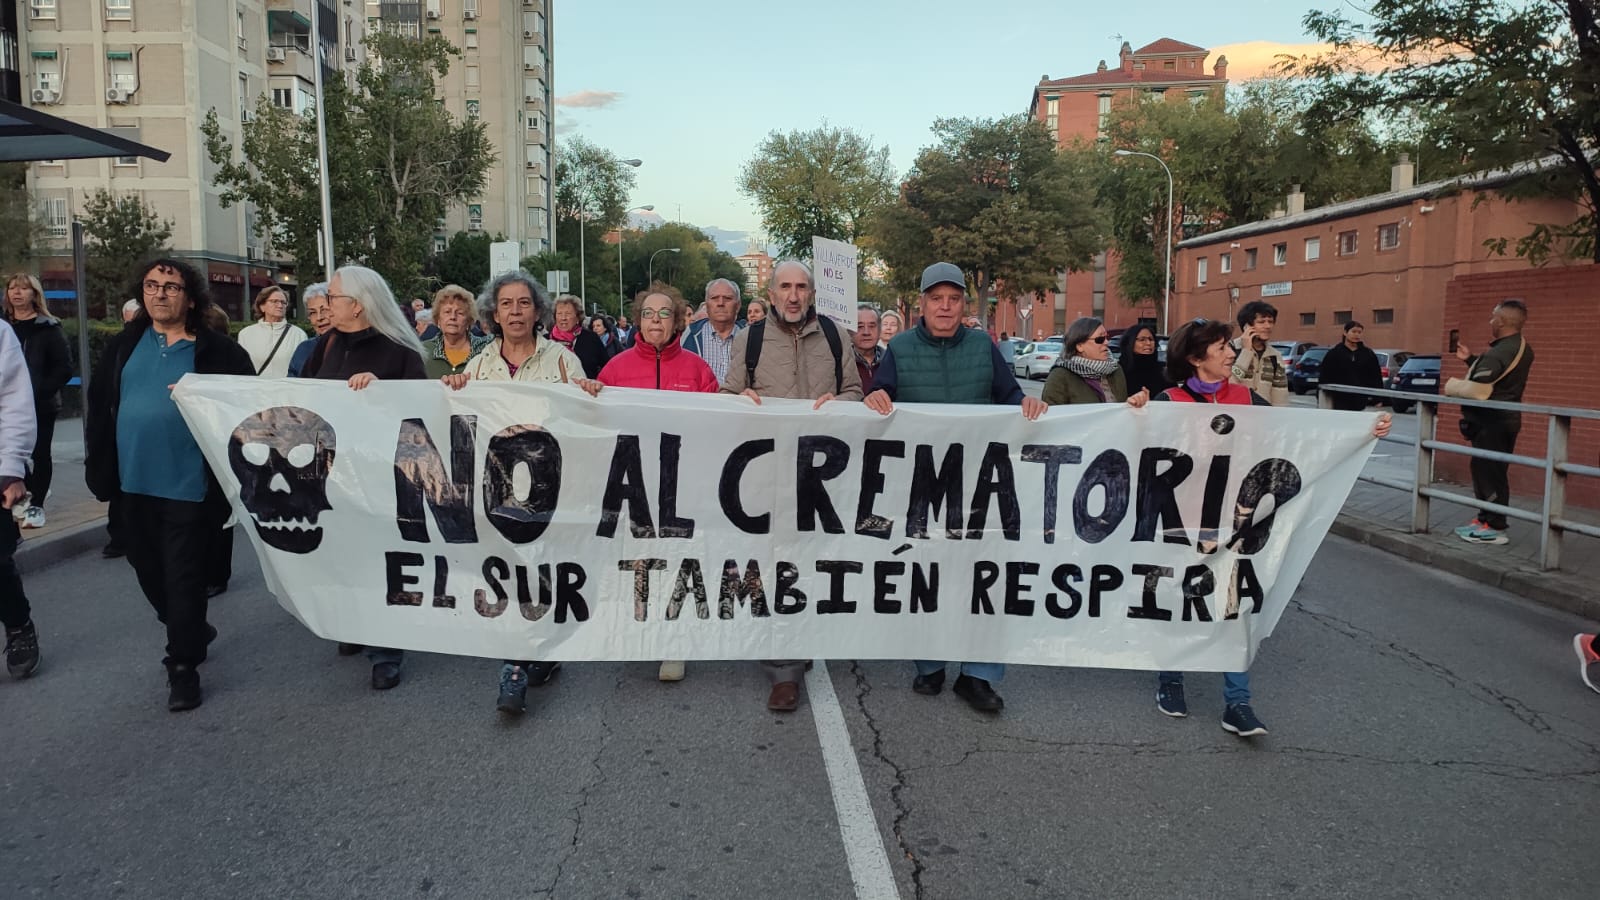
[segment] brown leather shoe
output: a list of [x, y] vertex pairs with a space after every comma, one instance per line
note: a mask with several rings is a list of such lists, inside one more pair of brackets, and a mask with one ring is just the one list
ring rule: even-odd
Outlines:
[[767, 702], [767, 708], [772, 711], [791, 712], [797, 709], [799, 702], [799, 687], [798, 682], [779, 682], [773, 686]]

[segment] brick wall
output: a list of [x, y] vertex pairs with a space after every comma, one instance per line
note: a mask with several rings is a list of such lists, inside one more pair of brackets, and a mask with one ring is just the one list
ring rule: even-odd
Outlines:
[[[1459, 328], [1461, 341], [1479, 353], [1490, 343], [1488, 320], [1495, 305], [1503, 299], [1519, 298], [1529, 306], [1529, 319], [1524, 334], [1536, 357], [1524, 399], [1526, 403], [1597, 409], [1596, 373], [1600, 371], [1600, 269], [1590, 265], [1564, 267], [1468, 275], [1454, 278], [1447, 284], [1443, 322], [1436, 351], [1444, 357], [1442, 378], [1465, 376], [1466, 366], [1447, 351], [1449, 331]], [[1569, 460], [1588, 465], [1600, 465], [1600, 422], [1575, 423], [1569, 438]], [[1545, 452], [1548, 422], [1545, 416], [1525, 415], [1516, 453], [1537, 457]], [[1568, 503], [1600, 509], [1600, 479], [1573, 477], [1567, 481]], [[1543, 472], [1515, 465], [1510, 472], [1514, 496], [1543, 496]], [[1470, 484], [1469, 459], [1451, 454], [1439, 455], [1436, 477]], [[1440, 409], [1438, 436], [1443, 440], [1461, 443], [1458, 407], [1446, 406]]]

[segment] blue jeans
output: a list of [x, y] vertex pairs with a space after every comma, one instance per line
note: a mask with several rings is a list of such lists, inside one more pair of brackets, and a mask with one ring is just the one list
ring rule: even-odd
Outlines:
[[[1249, 703], [1251, 699], [1249, 672], [1229, 672], [1223, 674], [1225, 704], [1230, 706]], [[1172, 684], [1183, 685], [1184, 672], [1161, 671], [1158, 677], [1158, 685]]]
[[[1001, 681], [1005, 673], [1005, 665], [996, 663], [984, 663], [962, 662], [960, 666], [960, 674], [986, 681], [992, 685]], [[918, 675], [927, 675], [944, 670], [947, 665], [946, 661], [914, 660]]]

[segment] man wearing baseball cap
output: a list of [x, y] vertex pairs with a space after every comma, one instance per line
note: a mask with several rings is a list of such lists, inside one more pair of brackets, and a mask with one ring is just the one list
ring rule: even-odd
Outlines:
[[[897, 334], [890, 342], [874, 377], [875, 390], [864, 399], [868, 407], [886, 416], [897, 402], [1018, 405], [1027, 419], [1034, 420], [1048, 407], [1040, 399], [1025, 395], [999, 349], [984, 334], [962, 326], [967, 296], [965, 274], [953, 263], [941, 262], [928, 266], [921, 276], [920, 321], [914, 328]], [[953, 691], [979, 711], [997, 712], [1005, 705], [993, 686], [1004, 677], [1004, 664], [963, 662]], [[945, 677], [945, 661], [917, 660], [913, 691], [930, 696], [941, 693]]]

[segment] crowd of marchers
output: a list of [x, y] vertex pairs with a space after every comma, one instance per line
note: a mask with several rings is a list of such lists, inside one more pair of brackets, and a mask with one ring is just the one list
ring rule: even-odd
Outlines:
[[[208, 621], [208, 600], [225, 590], [231, 573], [230, 502], [171, 399], [171, 387], [187, 373], [329, 379], [359, 392], [378, 380], [436, 380], [459, 392], [479, 381], [564, 383], [595, 396], [610, 387], [719, 393], [756, 408], [767, 398], [809, 399], [820, 415], [832, 404], [859, 402], [885, 416], [899, 403], [1010, 405], [1033, 421], [1054, 404], [1111, 403], [1140, 407], [1150, 401], [1281, 406], [1287, 402], [1287, 369], [1269, 340], [1277, 311], [1265, 303], [1246, 304], [1234, 323], [1196, 319], [1174, 330], [1162, 362], [1149, 326], [1127, 332], [1116, 357], [1100, 319], [1073, 321], [1039, 398], [1025, 394], [995, 341], [969, 315], [968, 277], [954, 263], [936, 262], [923, 271], [914, 317], [862, 306], [853, 333], [816, 311], [813, 275], [805, 263], [787, 259], [774, 267], [763, 299], [744, 300], [738, 283], [712, 280], [696, 310], [673, 288], [657, 283], [637, 296], [628, 317], [588, 316], [575, 296], [551, 297], [522, 270], [497, 275], [476, 294], [453, 284], [438, 290], [431, 303], [400, 304], [380, 274], [348, 265], [303, 293], [315, 336], [287, 321], [288, 296], [278, 287], [265, 288], [254, 300], [255, 321], [234, 340], [200, 273], [189, 262], [167, 257], [145, 265], [124, 311], [125, 327], [105, 348], [86, 400], [86, 480], [94, 496], [110, 503], [108, 556], [127, 556], [140, 589], [165, 627], [169, 710], [193, 710], [203, 699], [199, 671], [218, 632]], [[0, 336], [0, 489], [11, 516], [0, 517], [0, 617], [6, 628], [6, 662], [12, 676], [27, 677], [40, 665], [39, 639], [14, 558], [22, 528], [43, 525], [51, 472], [49, 436], [71, 365], [59, 324], [50, 315], [37, 279], [19, 274], [8, 280]], [[1512, 300], [1496, 308], [1491, 349], [1467, 359], [1470, 380], [1490, 388], [1493, 399], [1519, 400], [1533, 356], [1520, 335], [1527, 310]], [[561, 661], [516, 658], [499, 665], [496, 707], [506, 715], [524, 713], [527, 689], [550, 682]], [[979, 711], [999, 712], [1004, 665], [969, 660], [958, 664], [952, 692]], [[1225, 673], [1222, 727], [1243, 737], [1266, 733], [1252, 706], [1248, 672]], [[800, 707], [805, 660], [781, 659], [762, 663], [770, 681], [767, 708], [787, 713]], [[402, 682], [402, 650], [339, 644], [340, 655], [367, 654], [372, 688], [390, 690]], [[1154, 686], [1159, 712], [1186, 717], [1183, 672], [1160, 672]], [[1479, 497], [1498, 505], [1508, 501], [1503, 464], [1473, 460]], [[939, 695], [947, 677], [946, 661], [917, 659], [910, 687], [919, 695]], [[1499, 414], [1474, 414], [1475, 432], [1500, 448], [1515, 442], [1517, 424]], [[1372, 362], [1357, 325], [1346, 329], [1344, 363], [1358, 384]], [[1600, 666], [1593, 634], [1575, 640], [1586, 682]], [[668, 683], [685, 678], [684, 661], [665, 660], [657, 676]], [[1504, 528], [1504, 519], [1486, 510], [1471, 529]], [[1376, 415], [1373, 436], [1386, 436], [1391, 418]]]

